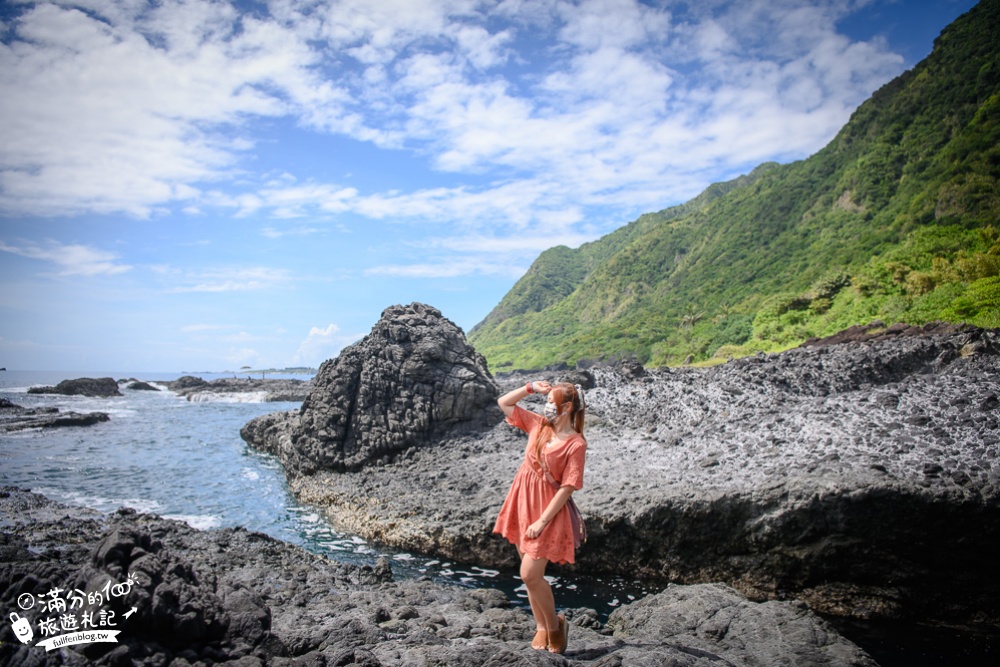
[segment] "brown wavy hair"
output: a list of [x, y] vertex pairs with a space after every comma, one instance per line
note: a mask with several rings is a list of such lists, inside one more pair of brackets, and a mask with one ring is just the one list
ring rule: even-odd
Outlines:
[[[574, 430], [582, 435], [585, 417], [585, 405], [576, 386], [570, 383], [563, 382], [555, 385], [550, 391], [554, 404], [561, 415], [564, 403], [570, 402], [571, 406], [570, 417]], [[541, 466], [541, 455], [543, 447], [548, 443], [554, 433], [552, 426], [546, 421], [538, 432], [534, 451], [537, 463]]]

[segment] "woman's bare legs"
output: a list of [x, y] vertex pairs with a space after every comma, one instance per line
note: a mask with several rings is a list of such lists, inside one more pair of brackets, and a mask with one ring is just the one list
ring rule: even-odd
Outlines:
[[537, 560], [526, 554], [521, 554], [520, 576], [527, 589], [529, 601], [536, 624], [536, 629], [543, 629], [551, 633], [556, 632], [560, 629], [559, 620], [556, 614], [552, 590], [544, 575], [548, 560], [543, 558]]

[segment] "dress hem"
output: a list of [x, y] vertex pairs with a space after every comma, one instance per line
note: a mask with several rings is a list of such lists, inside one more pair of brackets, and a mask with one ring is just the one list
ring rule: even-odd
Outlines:
[[522, 550], [520, 545], [512, 539], [507, 534], [494, 530], [493, 533], [499, 535], [508, 541], [509, 543], [517, 548], [519, 552], [531, 556], [533, 560], [540, 560], [544, 558], [550, 563], [558, 565], [571, 565], [575, 564], [575, 559], [552, 560], [544, 555], [535, 555], [530, 553], [526, 550]]

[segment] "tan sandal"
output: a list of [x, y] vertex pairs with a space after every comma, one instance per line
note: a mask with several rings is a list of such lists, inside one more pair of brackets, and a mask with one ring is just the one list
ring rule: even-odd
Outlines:
[[568, 641], [568, 625], [563, 614], [558, 615], [560, 629], [558, 631], [549, 633], [549, 641], [548, 650], [553, 653], [562, 654], [565, 652]]
[[544, 650], [548, 648], [548, 632], [544, 629], [537, 629], [531, 644], [531, 648], [537, 650]]

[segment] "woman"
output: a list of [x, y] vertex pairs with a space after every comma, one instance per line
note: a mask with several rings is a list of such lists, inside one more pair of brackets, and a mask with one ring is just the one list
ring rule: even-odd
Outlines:
[[[581, 388], [567, 383], [552, 385], [545, 381], [531, 382], [500, 397], [498, 403], [510, 424], [525, 431], [529, 435], [524, 460], [514, 479], [493, 530], [505, 537], [517, 547], [521, 563], [520, 575], [526, 587], [536, 627], [532, 648], [563, 654], [567, 643], [567, 625], [563, 614], [556, 615], [553, 594], [544, 574], [548, 562], [573, 563], [575, 547], [579, 546], [582, 524], [570, 501], [573, 491], [582, 488], [587, 443], [583, 435], [585, 407]], [[548, 395], [543, 416], [522, 408], [516, 403], [534, 392]]]

